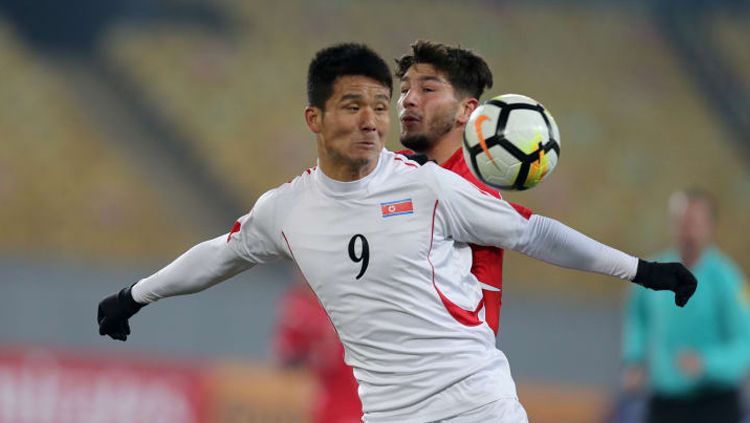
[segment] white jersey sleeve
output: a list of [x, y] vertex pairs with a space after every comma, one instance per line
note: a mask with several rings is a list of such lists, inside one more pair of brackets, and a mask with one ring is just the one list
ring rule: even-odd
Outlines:
[[534, 258], [563, 267], [604, 274], [632, 281], [637, 269], [638, 259], [611, 247], [604, 245], [559, 222], [539, 215], [534, 215], [528, 220], [521, 215], [508, 203], [485, 193], [455, 174], [435, 169], [435, 187], [439, 196], [438, 217], [443, 219], [449, 235], [458, 241], [477, 244], [494, 246], [517, 251]]
[[135, 301], [144, 304], [153, 302], [165, 297], [195, 293], [219, 283], [257, 264], [271, 262], [286, 254], [281, 248], [279, 236], [274, 237], [274, 233], [281, 233], [275, 230], [278, 226], [278, 219], [272, 199], [275, 189], [263, 195], [256, 203], [251, 212], [237, 220], [230, 233], [201, 243], [193, 247], [164, 268], [134, 285], [131, 292]]
[[529, 221], [529, 225], [517, 247], [517, 251], [532, 257], [560, 266], [604, 274], [632, 281], [637, 271], [638, 258], [603, 244], [553, 219], [537, 215], [532, 215]]
[[511, 249], [515, 249], [528, 225], [528, 221], [508, 203], [484, 192], [455, 173], [443, 169], [429, 162], [424, 168], [432, 168], [433, 172], [429, 172], [434, 178], [432, 185], [437, 194], [438, 202], [436, 218], [443, 223], [449, 237], [460, 242]]
[[288, 250], [282, 243], [281, 217], [278, 209], [277, 196], [279, 189], [275, 189], [267, 192], [260, 197], [251, 211], [236, 222], [234, 228], [227, 238], [227, 244], [241, 257], [253, 265], [273, 262], [282, 257], [289, 257]]

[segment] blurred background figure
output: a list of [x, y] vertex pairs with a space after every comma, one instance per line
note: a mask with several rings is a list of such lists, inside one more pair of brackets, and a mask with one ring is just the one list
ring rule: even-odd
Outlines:
[[351, 367], [344, 363], [344, 350], [324, 309], [302, 275], [298, 274], [296, 281], [284, 294], [277, 309], [279, 317], [274, 338], [274, 350], [276, 360], [286, 367], [306, 367], [310, 372], [316, 381], [316, 388], [312, 402], [310, 423], [361, 423], [362, 407], [357, 392], [358, 386]]
[[741, 419], [741, 388], [750, 363], [750, 313], [744, 275], [731, 259], [721, 252], [714, 243], [718, 204], [708, 192], [697, 189], [688, 189], [674, 194], [669, 199], [668, 208], [674, 247], [660, 256], [659, 261], [679, 260], [691, 269], [699, 281], [699, 286], [690, 304], [680, 310], [669, 307], [671, 298], [660, 293], [648, 293], [639, 287], [633, 288], [626, 312], [623, 353], [626, 367], [623, 381], [627, 392], [648, 389], [649, 397], [646, 412], [646, 421], [650, 423], [675, 422], [738, 423]]

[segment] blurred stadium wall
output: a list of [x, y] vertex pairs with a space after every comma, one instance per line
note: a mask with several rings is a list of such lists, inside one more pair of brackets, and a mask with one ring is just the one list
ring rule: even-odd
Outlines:
[[[226, 232], [236, 217], [245, 213], [263, 191], [291, 179], [315, 160], [313, 141], [303, 122], [306, 65], [314, 52], [327, 44], [349, 40], [366, 42], [390, 59], [401, 55], [415, 39], [432, 39], [475, 49], [487, 59], [496, 76], [488, 97], [514, 91], [537, 98], [554, 113], [562, 131], [562, 160], [552, 177], [539, 188], [506, 196], [635, 255], [650, 256], [668, 244], [664, 202], [672, 191], [688, 186], [706, 187], [718, 196], [721, 208], [720, 246], [750, 272], [746, 235], [750, 230], [750, 176], [748, 172], [750, 64], [750, 14], [746, 2], [490, 1], [306, 1], [78, 0], [69, 2], [0, 0], [0, 413], [0, 423], [110, 422], [101, 411], [114, 406], [120, 422], [197, 422], [302, 421], [309, 391], [303, 374], [280, 374], [270, 365], [269, 342], [278, 297], [288, 284], [291, 270], [283, 265], [257, 268], [201, 295], [168, 300], [133, 319], [134, 335], [125, 345], [98, 337], [93, 314], [101, 297], [154, 271], [198, 241]], [[504, 308], [499, 345], [507, 354], [532, 421], [603, 421], [617, 392], [621, 302], [627, 283], [563, 270], [510, 254], [507, 259]], [[150, 392], [179, 406], [160, 408], [158, 400], [140, 414], [128, 414]], [[395, 116], [389, 146], [398, 148]]]

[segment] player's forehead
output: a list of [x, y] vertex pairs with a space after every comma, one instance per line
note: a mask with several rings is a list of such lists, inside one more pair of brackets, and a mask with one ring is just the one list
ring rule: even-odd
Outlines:
[[332, 93], [330, 99], [335, 102], [353, 98], [359, 98], [369, 100], [379, 100], [390, 101], [390, 88], [385, 86], [380, 82], [372, 78], [358, 75], [346, 75], [337, 78], [334, 83]]
[[415, 63], [409, 67], [400, 80], [401, 85], [431, 81], [443, 84], [450, 85], [450, 83], [445, 73], [437, 69], [434, 65], [427, 63]]

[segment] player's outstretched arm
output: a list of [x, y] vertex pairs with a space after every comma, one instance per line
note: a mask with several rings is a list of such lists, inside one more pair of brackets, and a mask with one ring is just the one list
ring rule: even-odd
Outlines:
[[534, 214], [528, 220], [508, 203], [488, 195], [482, 195], [478, 189], [458, 175], [428, 163], [420, 168], [427, 180], [433, 182], [434, 191], [440, 196], [439, 218], [444, 224], [449, 235], [455, 240], [482, 245], [496, 246], [517, 251], [534, 258], [563, 267], [604, 274], [631, 281], [655, 290], [670, 290], [675, 292], [675, 303], [681, 307], [685, 305], [696, 289], [698, 283], [689, 270], [679, 263], [653, 263], [645, 261], [598, 242], [555, 220]]
[[625, 279], [654, 290], [669, 290], [675, 292], [675, 304], [683, 308], [697, 288], [697, 281], [690, 271], [680, 263], [661, 263], [649, 262], [626, 254], [596, 241], [555, 220], [534, 214], [529, 221], [519, 242], [514, 249], [527, 255], [559, 266], [605, 274]]
[[145, 305], [165, 297], [195, 293], [221, 282], [242, 271], [252, 267], [253, 263], [244, 259], [228, 241], [226, 235], [196, 245], [158, 272], [133, 285], [108, 296], [99, 303], [97, 314], [100, 335], [110, 337], [117, 340], [125, 341], [130, 333], [129, 319]]
[[635, 282], [648, 288], [676, 292], [675, 301], [678, 306], [684, 306], [697, 287], [696, 278], [680, 263], [650, 263], [598, 242], [555, 220], [534, 214], [527, 219], [507, 202], [488, 195], [482, 194], [480, 190], [459, 176], [438, 166], [428, 163], [419, 169], [439, 196], [438, 216], [449, 236], [458, 241], [489, 246], [496, 246], [517, 251], [534, 258], [563, 267], [604, 274]]
[[258, 264], [270, 262], [282, 257], [288, 257], [278, 236], [281, 232], [277, 223], [279, 214], [273, 200], [277, 189], [267, 192], [259, 198], [251, 212], [243, 216], [235, 222], [230, 233], [198, 244], [154, 274], [125, 289], [104, 299], [99, 305], [97, 318], [100, 334], [125, 341], [130, 333], [128, 320], [143, 306], [166, 297], [195, 293], [206, 289]]

